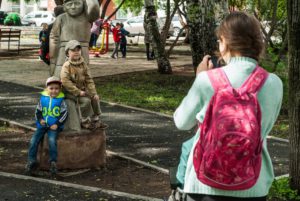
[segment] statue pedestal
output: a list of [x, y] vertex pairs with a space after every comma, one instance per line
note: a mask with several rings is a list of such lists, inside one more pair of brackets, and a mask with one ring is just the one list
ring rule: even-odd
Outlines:
[[[102, 166], [106, 163], [106, 137], [105, 130], [101, 129], [98, 129], [93, 131], [87, 130], [82, 130], [78, 132], [74, 131], [70, 131], [64, 132], [59, 133], [57, 140], [57, 152], [58, 150], [57, 167], [59, 169], [73, 169], [94, 168], [98, 168]], [[49, 153], [48, 140], [46, 135], [44, 139], [39, 148], [38, 157], [41, 169], [49, 169]]]

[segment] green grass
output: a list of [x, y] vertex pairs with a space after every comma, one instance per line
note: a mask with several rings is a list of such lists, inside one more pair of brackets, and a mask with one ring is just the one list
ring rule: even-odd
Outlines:
[[[96, 79], [98, 93], [100, 94], [103, 100], [109, 101], [146, 109], [171, 115], [179, 105], [182, 100], [192, 85], [194, 78], [193, 76], [169, 75], [162, 75], [153, 71], [148, 72], [141, 72], [118, 75], [101, 78]], [[288, 103], [288, 89], [287, 66], [286, 58], [283, 58], [280, 62], [275, 73], [280, 77], [283, 82], [284, 88], [284, 94], [282, 108], [279, 120], [276, 123], [271, 133], [274, 136], [288, 139], [288, 123], [287, 119]], [[274, 59], [270, 53], [261, 62], [262, 66], [270, 72], [272, 68]]]
[[[283, 94], [282, 111], [286, 112], [288, 109], [288, 88], [289, 90], [288, 83], [288, 70], [287, 57], [285, 56], [283, 56], [278, 65], [275, 73], [282, 81], [283, 85]], [[260, 63], [262, 67], [263, 67], [270, 72], [272, 72], [273, 68], [274, 62], [273, 62], [276, 58], [274, 54], [270, 52], [272, 50], [268, 50], [268, 54], [262, 59]]]
[[296, 190], [292, 190], [290, 187], [289, 182], [289, 178], [281, 178], [283, 179], [274, 180], [274, 181], [269, 192], [268, 199], [268, 200], [272, 201], [274, 200], [283, 201], [287, 200], [289, 201], [293, 201], [300, 200], [300, 195], [298, 195]]
[[101, 96], [103, 100], [114, 102], [147, 109], [154, 111], [163, 113], [168, 114], [172, 114], [179, 105], [184, 96], [186, 95], [193, 82], [194, 77], [181, 76], [173, 75], [161, 75], [156, 72], [144, 72], [140, 73], [135, 73], [112, 76], [104, 78], [99, 78], [100, 80], [96, 81], [97, 85], [97, 91]]
[[0, 132], [4, 132], [8, 131], [8, 127], [4, 125], [5, 126], [0, 126]]
[[286, 119], [282, 119], [283, 117], [284, 116], [280, 116], [280, 117], [277, 121], [272, 130], [270, 133], [270, 135], [281, 138], [288, 139], [289, 135], [289, 125], [287, 116]]

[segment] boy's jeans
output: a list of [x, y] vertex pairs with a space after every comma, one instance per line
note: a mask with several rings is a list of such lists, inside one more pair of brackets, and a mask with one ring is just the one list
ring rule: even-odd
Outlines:
[[115, 43], [115, 47], [111, 56], [114, 57], [118, 57], [118, 51], [120, 43], [116, 42]]
[[97, 42], [99, 35], [98, 35], [94, 33], [92, 33], [91, 36], [89, 44], [89, 47], [94, 47], [95, 46], [96, 48]]
[[28, 160], [31, 162], [36, 162], [38, 148], [39, 144], [46, 132], [47, 132], [48, 138], [50, 161], [50, 162], [55, 161], [56, 163], [57, 159], [57, 143], [56, 141], [59, 130], [52, 130], [48, 127], [45, 127], [41, 128], [37, 128], [36, 132], [33, 135], [31, 139], [28, 154]]
[[127, 46], [126, 48], [127, 44], [128, 43], [123, 43], [125, 42], [121, 43], [120, 44], [120, 49], [122, 53], [122, 56], [125, 57], [126, 57]]

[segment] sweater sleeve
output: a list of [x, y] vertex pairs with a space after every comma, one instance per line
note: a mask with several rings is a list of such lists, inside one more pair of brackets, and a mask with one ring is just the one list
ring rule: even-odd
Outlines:
[[68, 71], [68, 67], [67, 63], [68, 65], [67, 61], [63, 66], [61, 72], [61, 74], [60, 74], [63, 87], [69, 92], [75, 96], [79, 96], [81, 90], [78, 88], [76, 86], [71, 80], [71, 76], [69, 70]]
[[176, 127], [181, 130], [189, 130], [194, 127], [197, 123], [196, 115], [197, 115], [204, 105], [205, 99], [205, 93], [203, 89], [201, 88], [205, 88], [206, 83], [202, 81], [205, 77], [206, 73], [200, 73], [196, 78], [193, 84], [188, 93], [182, 101], [180, 105], [176, 110], [173, 116]]
[[91, 76], [91, 74], [88, 66], [86, 65], [84, 66], [86, 67], [85, 74], [85, 78], [86, 86], [90, 96], [93, 96], [97, 94], [96, 88], [93, 80]]
[[43, 118], [42, 114], [42, 110], [41, 101], [39, 101], [36, 108], [35, 117], [38, 122], [40, 122]]
[[63, 100], [61, 104], [60, 111], [60, 115], [57, 120], [56, 124], [59, 126], [63, 125], [66, 120], [67, 116], [68, 116], [67, 105], [65, 101]]

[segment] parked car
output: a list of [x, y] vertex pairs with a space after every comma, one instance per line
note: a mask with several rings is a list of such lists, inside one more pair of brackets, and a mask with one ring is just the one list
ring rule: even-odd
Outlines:
[[[182, 30], [182, 25], [180, 21], [180, 17], [178, 15], [174, 15], [173, 19], [172, 17], [172, 22], [174, 29], [173, 36], [177, 37], [179, 35], [181, 28]], [[185, 35], [185, 29], [184, 29], [181, 34], [181, 36]]]
[[41, 26], [44, 23], [50, 24], [54, 22], [55, 18], [54, 14], [52, 12], [48, 11], [34, 11], [36, 12], [31, 12], [26, 15], [22, 18], [22, 24], [26, 25], [30, 24], [29, 25]]
[[135, 16], [137, 17], [132, 17], [123, 22], [124, 26], [125, 29], [130, 32], [130, 36], [144, 35], [145, 33], [143, 25], [144, 20], [144, 16]]
[[36, 25], [35, 21], [34, 21], [30, 19], [26, 19], [22, 18], [21, 21], [22, 25], [25, 26], [36, 26]]
[[7, 12], [3, 11], [0, 11], [0, 24], [3, 25], [4, 23], [4, 21], [7, 16]]
[[[161, 17], [157, 19], [157, 20], [159, 27], [160, 32], [162, 32], [163, 26], [165, 25], [166, 17]], [[174, 32], [174, 28], [172, 23], [171, 23], [169, 28], [168, 37], [168, 38], [172, 36], [173, 36]]]
[[[130, 32], [130, 36], [144, 35], [145, 34], [144, 25], [143, 27], [144, 20], [144, 16], [138, 16], [130, 18], [123, 22], [124, 26], [125, 29]], [[159, 27], [159, 31], [161, 32], [163, 28], [163, 26], [165, 22], [165, 17], [161, 17], [163, 18], [158, 18], [157, 21]], [[169, 30], [169, 36], [172, 36], [174, 31], [172, 23]]]

